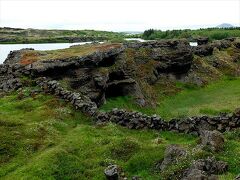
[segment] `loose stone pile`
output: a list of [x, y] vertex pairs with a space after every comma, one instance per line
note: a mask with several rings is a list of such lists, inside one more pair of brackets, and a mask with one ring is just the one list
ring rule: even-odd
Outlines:
[[5, 92], [16, 90], [21, 87], [22, 87], [22, 84], [19, 78], [19, 74], [20, 75], [28, 73], [24, 71], [21, 67], [22, 66], [16, 65], [6, 65], [1, 64], [0, 67], [0, 92], [1, 90]]
[[93, 102], [86, 96], [83, 95], [79, 93], [69, 91], [62, 88], [58, 82], [54, 80], [48, 80], [45, 78], [39, 78], [36, 82], [44, 91], [49, 93], [54, 94], [63, 99], [66, 101], [69, 101], [76, 109], [80, 109], [83, 113], [90, 114], [88, 115], [94, 116], [97, 110], [97, 105]]
[[21, 87], [22, 85], [22, 84], [19, 78], [12, 78], [8, 79], [5, 79], [4, 82], [0, 83], [0, 90], [5, 91], [3, 92], [8, 92], [10, 90], [15, 90]]
[[216, 175], [219, 174], [221, 174], [227, 171], [228, 169], [228, 165], [226, 162], [222, 161], [218, 161], [214, 158], [213, 157], [209, 157], [205, 159], [199, 159], [193, 162], [191, 166], [185, 171], [182, 180], [186, 180], [201, 179], [218, 179]]
[[145, 115], [139, 112], [129, 112], [125, 110], [117, 109], [116, 108], [111, 111], [104, 113], [98, 113], [96, 118], [97, 122], [113, 122], [122, 126], [128, 127], [130, 129], [152, 129], [161, 130], [174, 131], [178, 132], [194, 134], [199, 135], [202, 130], [217, 130], [222, 132], [231, 130], [240, 127], [240, 116], [238, 111], [232, 114], [221, 114], [220, 116], [212, 117], [205, 116], [199, 117], [191, 117], [183, 119], [173, 119], [167, 122], [156, 115], [150, 116]]
[[97, 123], [112, 122], [126, 127], [130, 129], [152, 129], [159, 130], [172, 131], [200, 135], [203, 130], [217, 130], [221, 132], [232, 130], [240, 127], [240, 115], [239, 110], [234, 113], [230, 114], [221, 114], [220, 116], [212, 117], [205, 116], [197, 117], [190, 117], [183, 119], [173, 119], [169, 121], [166, 121], [156, 115], [150, 116], [143, 114], [139, 112], [131, 112], [124, 110], [115, 108], [111, 111], [107, 112], [100, 112], [98, 111], [96, 103], [92, 102], [89, 97], [85, 96], [82, 94], [65, 90], [58, 82], [54, 80], [50, 80], [46, 78], [39, 78], [36, 82], [44, 91], [58, 96], [60, 98], [70, 102], [76, 109], [80, 109], [82, 112], [94, 117]]

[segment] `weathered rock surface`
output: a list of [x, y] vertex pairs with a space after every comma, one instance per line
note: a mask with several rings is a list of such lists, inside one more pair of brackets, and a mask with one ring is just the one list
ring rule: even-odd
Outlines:
[[185, 150], [179, 146], [177, 145], [170, 145], [166, 148], [163, 162], [161, 163], [160, 170], [164, 170], [167, 166], [177, 163], [180, 159], [185, 157], [187, 154], [186, 150]]
[[220, 132], [215, 130], [213, 131], [204, 130], [200, 132], [201, 144], [202, 145], [205, 147], [207, 147], [211, 149], [213, 151], [217, 151], [215, 152], [222, 150], [224, 146], [224, 137]]
[[[165, 74], [183, 74], [188, 73], [193, 60], [192, 55], [197, 52], [190, 47], [187, 41], [183, 40], [168, 40], [166, 41], [156, 41], [140, 43], [131, 43], [115, 46], [111, 46], [111, 48], [103, 48], [103, 51], [97, 51], [84, 56], [47, 60], [41, 60], [27, 64], [21, 64], [19, 57], [26, 51], [35, 52], [34, 50], [28, 49], [11, 52], [3, 65], [0, 65], [0, 91], [7, 91], [14, 90], [22, 86], [20, 79], [21, 76], [31, 76], [33, 79], [42, 76], [47, 77], [36, 82], [46, 91], [52, 93], [72, 103], [77, 108], [88, 114], [93, 115], [98, 122], [114, 122], [120, 125], [133, 129], [141, 129], [146, 128], [160, 130], [167, 130], [194, 134], [199, 135], [201, 130], [217, 130], [222, 132], [240, 127], [240, 121], [239, 112], [232, 115], [223, 115], [211, 118], [206, 116], [181, 119], [173, 119], [168, 122], [156, 116], [148, 116], [138, 112], [130, 112], [123, 110], [115, 109], [109, 112], [101, 113], [97, 111], [97, 107], [104, 103], [108, 97], [132, 95], [141, 106], [146, 105], [146, 96], [151, 94], [151, 90], [148, 95], [146, 92], [147, 88]], [[235, 41], [229, 40], [222, 40], [200, 46], [224, 48], [234, 45]], [[71, 91], [64, 90], [60, 82], [63, 82]]]
[[192, 47], [194, 55], [195, 54], [201, 56], [205, 56], [212, 55], [213, 53], [213, 49], [216, 48], [220, 50], [223, 49], [230, 47], [233, 44], [237, 45], [235, 44], [237, 43], [232, 43], [232, 39], [224, 39], [222, 40], [218, 40], [214, 41], [211, 43], [203, 43], [203, 42], [198, 45], [199, 46], [193, 47]]
[[107, 180], [118, 180], [119, 178], [119, 174], [117, 165], [112, 165], [108, 166], [104, 171], [104, 175], [105, 174]]
[[19, 59], [20, 60], [22, 56], [25, 51], [34, 51], [34, 49], [32, 48], [23, 48], [25, 49], [10, 51], [10, 52], [7, 57], [5, 61], [4, 60], [4, 64], [9, 64], [7, 65], [19, 63]]
[[209, 38], [207, 37], [200, 37], [196, 39], [198, 45], [200, 45], [207, 44], [209, 40]]
[[173, 119], [167, 122], [156, 115], [150, 116], [145, 115], [139, 112], [131, 112], [124, 110], [115, 108], [112, 111], [104, 113], [98, 113], [96, 117], [96, 121], [103, 122], [113, 122], [122, 126], [132, 129], [144, 129], [144, 128], [160, 130], [167, 130], [171, 131], [187, 133], [199, 135], [203, 130], [217, 130], [222, 132], [238, 128], [240, 127], [240, 117], [236, 114], [221, 114], [220, 116], [210, 117], [205, 116], [199, 117], [191, 117], [183, 119]]
[[6, 78], [1, 79], [0, 84], [0, 90], [5, 91], [3, 92], [8, 92], [13, 90], [17, 90], [18, 88], [22, 87], [22, 84], [19, 78], [13, 78], [15, 77], [11, 78], [8, 77]]
[[22, 84], [18, 76], [19, 74], [23, 74], [18, 72], [18, 67], [9, 68], [9, 66], [7, 65], [1, 65], [0, 63], [0, 91], [8, 92], [13, 90], [17, 90], [18, 88], [22, 87]]
[[96, 104], [89, 99], [90, 98], [79, 93], [69, 91], [62, 88], [58, 82], [53, 80], [49, 80], [45, 78], [40, 78], [38, 79], [37, 79], [36, 83], [46, 92], [57, 95], [60, 98], [71, 103], [76, 109], [80, 109], [83, 112], [87, 114], [92, 116], [96, 113], [97, 109], [97, 108]]
[[47, 60], [41, 61], [37, 61], [25, 67], [31, 69], [33, 75], [38, 76], [44, 75], [46, 76], [50, 76], [54, 77], [55, 76], [59, 76], [59, 73], [61, 73], [65, 71], [70, 69], [83, 68], [94, 68], [103, 66], [108, 66], [113, 64], [115, 56], [116, 56], [124, 50], [124, 49], [125, 48], [122, 47], [118, 48], [112, 48], [108, 50], [100, 52], [98, 51], [93, 53], [89, 55], [77, 57], [73, 57], [61, 59]]
[[189, 45], [188, 41], [184, 40], [163, 40], [161, 41], [155, 41], [139, 43], [130, 43], [126, 45], [127, 48], [131, 48], [135, 49], [144, 48], [149, 50], [150, 51], [149, 56], [150, 59], [155, 59], [153, 60], [157, 61], [162, 63], [157, 67], [157, 71], [160, 73], [169, 73], [171, 72], [176, 73], [180, 73], [187, 72], [189, 69], [191, 65], [193, 58], [193, 56], [190, 45]]
[[[4, 69], [8, 69], [4, 77], [16, 78], [22, 75], [29, 75], [33, 77], [39, 77], [44, 76], [59, 81], [63, 81], [73, 90], [87, 96], [99, 106], [103, 104], [107, 98], [117, 96], [126, 96], [130, 95], [134, 97], [137, 103], [142, 106], [148, 104], [146, 97], [153, 96], [146, 89], [157, 81], [163, 75], [168, 74], [172, 74], [180, 77], [188, 73], [193, 63], [193, 53], [201, 56], [212, 55], [213, 47], [222, 48], [227, 48], [236, 42], [227, 39], [220, 41], [216, 41], [212, 43], [205, 44], [195, 47], [190, 47], [188, 41], [184, 40], [168, 40], [145, 42], [118, 44], [113, 46], [109, 45], [105, 45], [101, 51], [96, 50], [89, 54], [80, 56], [71, 56], [67, 58], [40, 59], [36, 58], [30, 62], [25, 56], [30, 53], [30, 56], [40, 57], [43, 52], [35, 51], [32, 49], [24, 49], [17, 51], [12, 51], [4, 63]], [[7, 80], [1, 77], [4, 73], [0, 73], [0, 82]]]
[[[207, 175], [204, 171], [197, 169], [190, 169], [186, 172], [184, 173], [186, 173], [186, 177], [182, 178], [182, 180], [209, 180], [210, 178], [209, 179]], [[211, 180], [215, 180], [214, 178]]]
[[210, 158], [210, 157], [206, 159], [199, 159], [193, 162], [190, 168], [189, 168], [185, 171], [183, 176], [184, 176], [183, 180], [204, 179], [208, 180], [213, 179], [218, 179], [215, 175], [224, 173], [225, 172], [228, 170], [228, 165], [227, 163], [222, 161], [218, 161], [214, 158]]

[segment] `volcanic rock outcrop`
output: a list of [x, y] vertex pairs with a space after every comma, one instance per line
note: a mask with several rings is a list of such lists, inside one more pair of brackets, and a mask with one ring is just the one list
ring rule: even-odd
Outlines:
[[[88, 50], [88, 53], [82, 53], [66, 57], [58, 56], [58, 53], [54, 56], [50, 53], [42, 51], [36, 51], [32, 49], [26, 49], [11, 52], [1, 68], [4, 69], [8, 69], [4, 76], [11, 80], [10, 74], [14, 79], [22, 75], [29, 75], [34, 78], [39, 77], [45, 77], [62, 82], [70, 89], [83, 94], [87, 96], [99, 106], [105, 102], [107, 97], [130, 95], [136, 98], [136, 102], [143, 106], [146, 104], [145, 99], [146, 93], [143, 93], [142, 83], [151, 84], [157, 81], [157, 80], [162, 73], [182, 74], [187, 72], [191, 66], [193, 55], [190, 47], [187, 41], [183, 40], [170, 40], [168, 41], [162, 41], [139, 43], [117, 44], [96, 44], [83, 46], [84, 48]], [[70, 47], [62, 56], [69, 52], [80, 50], [82, 46], [79, 47]], [[19, 68], [15, 69], [16, 65]], [[140, 70], [141, 67], [143, 71]]]
[[205, 56], [212, 55], [214, 47], [215, 48], [216, 48], [220, 50], [223, 49], [230, 47], [233, 43], [231, 43], [235, 40], [230, 38], [222, 40], [217, 40], [210, 43], [207, 43], [207, 40], [201, 40], [200, 42], [198, 41], [199, 46], [192, 47], [194, 55], [195, 54], [201, 56]]
[[99, 106], [103, 104], [108, 97], [124, 96], [129, 95], [133, 96], [138, 104], [144, 107], [148, 102], [148, 97], [152, 95], [151, 89], [151, 85], [157, 82], [160, 77], [170, 74], [177, 78], [185, 76], [189, 79], [187, 75], [193, 65], [193, 54], [201, 56], [211, 55], [214, 48], [222, 49], [232, 46], [237, 46], [238, 42], [233, 39], [226, 39], [219, 41], [215, 41], [211, 43], [203, 44], [196, 47], [190, 47], [188, 41], [184, 40], [172, 40], [154, 41], [139, 43], [128, 43], [122, 44], [118, 43], [106, 44], [93, 44], [81, 46], [74, 46], [66, 50], [52, 51], [36, 51], [32, 49], [25, 49], [10, 52], [4, 64], [0, 66], [0, 80], [1, 84], [0, 89], [7, 91], [21, 87], [21, 83], [19, 79], [21, 76], [42, 77], [46, 77], [63, 83], [67, 88], [80, 93], [88, 97]]

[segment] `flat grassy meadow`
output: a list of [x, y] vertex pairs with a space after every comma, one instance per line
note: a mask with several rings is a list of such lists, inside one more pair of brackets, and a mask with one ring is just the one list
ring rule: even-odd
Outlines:
[[174, 95], [161, 95], [161, 88], [159, 92], [158, 104], [156, 108], [141, 108], [134, 104], [133, 98], [129, 97], [118, 97], [109, 99], [106, 104], [101, 107], [101, 109], [106, 111], [111, 109], [115, 107], [123, 108], [131, 110], [138, 110], [148, 114], [156, 114], [160, 116], [165, 119], [177, 118], [181, 117], [203, 115], [217, 115], [221, 112], [230, 112], [234, 110], [239, 107], [240, 103], [240, 78], [224, 78], [211, 84], [204, 87], [199, 88], [199, 87], [177, 82], [175, 86], [182, 90]]

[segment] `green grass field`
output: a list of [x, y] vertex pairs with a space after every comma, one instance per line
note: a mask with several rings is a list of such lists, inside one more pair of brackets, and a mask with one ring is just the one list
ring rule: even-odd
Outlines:
[[240, 105], [240, 78], [226, 78], [202, 88], [198, 88], [194, 86], [188, 86], [185, 84], [177, 83], [176, 86], [181, 89], [181, 92], [171, 96], [160, 96], [158, 100], [158, 106], [155, 108], [141, 108], [135, 105], [131, 97], [120, 97], [109, 99], [106, 104], [101, 107], [102, 110], [109, 110], [114, 107], [125, 108], [131, 110], [139, 110], [150, 115], [155, 113], [166, 119], [174, 118], [179, 117], [201, 115], [216, 115], [222, 112], [230, 112], [239, 107]]
[[[187, 167], [193, 159], [214, 155], [219, 159], [229, 162], [229, 173], [220, 176], [223, 179], [232, 179], [239, 173], [238, 169], [240, 161], [240, 135], [239, 131], [224, 134], [227, 140], [224, 151], [215, 155], [202, 149], [176, 165], [171, 166], [161, 173], [155, 168], [155, 164], [163, 159], [165, 149], [168, 144], [179, 144], [191, 152], [192, 148], [196, 146], [198, 138], [194, 136], [181, 134], [170, 132], [161, 132], [150, 130], [130, 130], [111, 123], [105, 126], [100, 126], [94, 125], [93, 120], [74, 110], [71, 106], [60, 100], [52, 96], [40, 94], [38, 95], [30, 95], [31, 88], [25, 88], [23, 91], [5, 96], [0, 99], [0, 179], [97, 179], [104, 179], [103, 170], [111, 163], [116, 163], [122, 168], [126, 176], [131, 177], [135, 175], [141, 176], [144, 179], [165, 179], [171, 175], [179, 173], [182, 169]], [[207, 90], [212, 92], [215, 86], [224, 87], [224, 81], [201, 90], [203, 94]], [[233, 87], [240, 80], [232, 80], [229, 84]], [[185, 91], [177, 96], [184, 98]], [[193, 93], [192, 96], [196, 95], [194, 90], [187, 90]], [[170, 99], [166, 99], [164, 103], [171, 102]], [[227, 90], [222, 92], [226, 94]]]
[[[51, 96], [39, 95], [32, 97], [27, 96], [19, 100], [19, 95], [9, 95], [0, 99], [0, 128], [1, 132], [0, 137], [0, 178], [3, 179], [63, 179], [104, 179], [103, 169], [110, 163], [117, 163], [130, 175], [138, 174], [144, 177], [154, 177], [157, 175], [152, 173], [152, 168], [156, 160], [163, 158], [164, 149], [167, 144], [174, 143], [181, 144], [187, 148], [195, 143], [196, 137], [185, 135], [180, 135], [168, 132], [144, 131], [133, 131], [111, 124], [103, 127], [93, 125], [92, 120], [77, 112], [67, 105]], [[25, 94], [28, 94], [26, 90]]]

